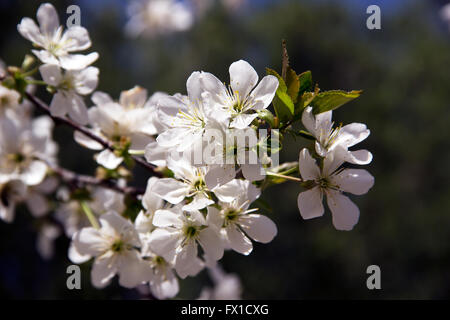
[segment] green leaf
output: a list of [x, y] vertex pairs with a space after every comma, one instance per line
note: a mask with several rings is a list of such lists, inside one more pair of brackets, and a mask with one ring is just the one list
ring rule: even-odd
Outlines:
[[327, 91], [319, 93], [315, 96], [311, 104], [313, 107], [313, 113], [316, 114], [322, 113], [327, 111], [334, 110], [358, 97], [359, 97], [362, 91], [353, 91], [347, 92], [340, 90], [333, 90], [331, 91]]
[[302, 130], [301, 130], [296, 134], [298, 135], [309, 140], [316, 140], [316, 139], [313, 135], [306, 131]]
[[278, 90], [285, 92], [287, 92], [287, 88], [286, 84], [284, 80], [275, 70], [268, 68], [266, 68], [266, 74], [268, 75], [272, 75], [278, 78], [279, 82]]
[[308, 91], [312, 91], [313, 89], [313, 84], [311, 71], [306, 71], [297, 76], [300, 82], [299, 95], [304, 95], [302, 94]]
[[270, 126], [272, 128], [276, 127], [275, 126], [275, 122], [274, 115], [267, 109], [257, 110], [258, 116], [259, 118], [266, 121]]
[[276, 94], [273, 101], [274, 106], [277, 117], [279, 118], [281, 123], [285, 123], [291, 119], [293, 119], [292, 118], [294, 114], [294, 105], [289, 95], [285, 92], [284, 92], [277, 90]]
[[287, 92], [288, 89], [285, 82], [281, 76], [277, 72], [270, 68], [266, 68], [267, 75], [272, 75], [278, 78], [279, 82], [279, 85], [274, 98], [273, 103], [275, 110], [276, 115], [280, 121], [280, 123], [284, 123], [288, 121], [293, 118], [294, 112], [294, 104], [291, 98]]
[[294, 104], [295, 103], [296, 103], [298, 98], [300, 87], [300, 82], [299, 78], [294, 70], [293, 70], [289, 67], [287, 71], [286, 78], [287, 92], [291, 98]]

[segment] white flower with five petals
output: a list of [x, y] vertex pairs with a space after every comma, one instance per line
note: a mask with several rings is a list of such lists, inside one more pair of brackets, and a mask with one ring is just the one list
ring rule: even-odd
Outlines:
[[77, 54], [70, 54], [73, 52], [82, 51], [88, 49], [91, 45], [91, 41], [88, 33], [86, 29], [80, 26], [72, 26], [63, 33], [63, 28], [60, 24], [58, 15], [54, 7], [48, 3], [44, 3], [39, 8], [37, 12], [37, 19], [40, 26], [38, 27], [34, 21], [27, 17], [22, 19], [20, 23], [17, 27], [20, 34], [31, 42], [41, 50], [31, 50], [44, 64], [55, 64], [67, 70], [79, 70], [87, 67], [98, 59], [98, 53], [94, 52], [87, 55]]
[[81, 70], [68, 70], [64, 72], [56, 65], [52, 64], [45, 64], [39, 67], [42, 78], [48, 85], [52, 86], [57, 90], [50, 105], [50, 111], [52, 115], [61, 117], [67, 114], [75, 121], [83, 125], [88, 124], [88, 111], [82, 96], [88, 95], [94, 91], [97, 86], [99, 70], [95, 67], [91, 67]]
[[333, 128], [332, 115], [332, 111], [323, 112], [314, 116], [312, 107], [307, 107], [302, 114], [302, 121], [307, 130], [316, 138], [315, 148], [317, 153], [321, 156], [324, 157], [330, 152], [337, 148], [343, 148], [347, 151], [342, 154], [344, 158], [344, 161], [354, 164], [362, 165], [369, 164], [372, 160], [372, 155], [369, 151], [365, 150], [350, 151], [347, 149], [362, 141], [368, 137], [370, 133], [365, 124], [359, 123], [352, 123], [341, 127]]
[[332, 213], [333, 223], [336, 229], [341, 230], [351, 230], [358, 221], [359, 217], [359, 208], [347, 197], [341, 193], [348, 192], [357, 195], [361, 195], [367, 193], [374, 183], [374, 179], [372, 175], [365, 170], [359, 169], [338, 169], [344, 162], [346, 150], [342, 148], [338, 148], [324, 158], [323, 163], [323, 169], [319, 168], [307, 149], [305, 148], [300, 152], [299, 163], [299, 171], [304, 181], [312, 181], [314, 186], [310, 189], [300, 193], [298, 197], [298, 205], [301, 216], [305, 219], [309, 219], [319, 217], [324, 214], [323, 200], [323, 196], [326, 195], [328, 205]]

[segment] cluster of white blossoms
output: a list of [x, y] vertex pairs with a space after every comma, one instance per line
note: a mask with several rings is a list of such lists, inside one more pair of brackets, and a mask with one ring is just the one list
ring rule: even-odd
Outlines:
[[[86, 55], [72, 53], [89, 48], [91, 43], [88, 33], [83, 27], [75, 26], [63, 32], [55, 8], [49, 4], [42, 4], [38, 10], [39, 28], [30, 18], [23, 18], [18, 27], [19, 32], [39, 49], [32, 51], [42, 63], [39, 67], [42, 83], [31, 78], [28, 69], [8, 68], [2, 78], [4, 86], [0, 86], [0, 219], [9, 222], [13, 221], [15, 203], [26, 202], [34, 216], [44, 220], [37, 245], [43, 255], [49, 257], [53, 252], [51, 243], [63, 233], [72, 240], [67, 253], [71, 261], [78, 264], [92, 261], [91, 278], [93, 286], [100, 288], [107, 286], [117, 274], [120, 286], [133, 288], [147, 285], [153, 296], [159, 299], [174, 298], [179, 290], [179, 279], [195, 276], [207, 267], [217, 288], [203, 290], [201, 298], [239, 298], [242, 290], [239, 281], [235, 276], [224, 274], [217, 263], [228, 249], [247, 256], [252, 252], [255, 242], [266, 244], [273, 240], [278, 231], [274, 221], [260, 213], [255, 203], [266, 187], [278, 183], [273, 179], [292, 180], [305, 189], [297, 198], [301, 216], [306, 219], [324, 215], [323, 196], [326, 195], [335, 228], [348, 231], [358, 222], [359, 210], [343, 192], [364, 195], [372, 186], [375, 180], [367, 171], [342, 167], [345, 163], [360, 165], [371, 163], [372, 154], [365, 150], [348, 150], [370, 134], [365, 125], [355, 123], [334, 129], [330, 114], [336, 106], [317, 113], [316, 91], [307, 91], [307, 76], [295, 75], [297, 81], [289, 84], [291, 93], [295, 91], [296, 108], [301, 108], [300, 117], [314, 144], [310, 149], [301, 150], [298, 165], [301, 178], [292, 176], [295, 167], [283, 172], [286, 165], [277, 165], [264, 150], [276, 153], [277, 145], [264, 134], [269, 128], [280, 140], [296, 119], [283, 117], [280, 102], [287, 87], [282, 78], [272, 71], [260, 80], [258, 74], [248, 62], [241, 60], [232, 63], [229, 68], [230, 81], [228, 85], [209, 72], [194, 71], [186, 81], [187, 95], [157, 92], [149, 96], [146, 90], [138, 86], [122, 92], [117, 101], [104, 92], [94, 92], [98, 81], [99, 70], [91, 65], [98, 57], [97, 52]], [[94, 157], [98, 165], [96, 177], [79, 175], [59, 167], [56, 160], [57, 145], [52, 140], [52, 119], [75, 128], [74, 140], [82, 146], [97, 152]], [[53, 97], [49, 107], [18, 85], [19, 80], [28, 84], [45, 85]], [[136, 162], [151, 172], [145, 190], [129, 185]], [[24, 98], [51, 115], [31, 119], [30, 104]], [[91, 96], [93, 107], [87, 108], [83, 96]], [[276, 117], [267, 109], [273, 102]], [[300, 80], [305, 83], [301, 93]]]

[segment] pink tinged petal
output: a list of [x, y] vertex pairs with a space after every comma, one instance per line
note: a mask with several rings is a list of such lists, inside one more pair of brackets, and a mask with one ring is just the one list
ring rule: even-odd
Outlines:
[[370, 163], [373, 158], [372, 153], [366, 150], [358, 150], [356, 151], [349, 151], [347, 156], [346, 161], [353, 164], [362, 165], [366, 165]]
[[181, 228], [183, 224], [180, 214], [178, 214], [169, 210], [157, 210], [154, 214], [153, 220], [153, 224], [154, 226], [163, 228], [164, 227], [176, 227]]
[[256, 85], [258, 81], [258, 76], [254, 68], [247, 62], [243, 60], [239, 60], [231, 64], [229, 69], [230, 77], [230, 83], [233, 90], [239, 94], [241, 100], [248, 96], [250, 92]]
[[243, 164], [239, 167], [241, 167], [243, 175], [247, 180], [252, 181], [257, 181], [261, 180], [265, 178], [265, 174], [264, 176], [265, 171], [264, 170], [260, 164]]
[[112, 170], [118, 167], [123, 160], [123, 158], [121, 157], [117, 157], [113, 152], [108, 149], [106, 149], [96, 155], [96, 160], [98, 164], [102, 165], [104, 167]]
[[94, 150], [101, 150], [104, 148], [103, 145], [96, 141], [92, 139], [86, 135], [78, 131], [75, 131], [74, 134], [74, 140], [79, 144], [89, 149]]
[[97, 91], [92, 95], [91, 100], [97, 105], [103, 105], [107, 104], [112, 103], [114, 102], [110, 96], [106, 93], [99, 91]]
[[63, 78], [62, 75], [61, 70], [58, 65], [50, 64], [44, 64], [39, 67], [39, 70], [42, 77], [44, 81], [45, 82], [50, 85], [54, 86], [58, 86], [61, 82]]
[[46, 175], [47, 170], [47, 166], [43, 161], [35, 160], [29, 164], [29, 165], [20, 175], [20, 179], [27, 185], [36, 185], [42, 182], [44, 179]]
[[123, 91], [121, 92], [119, 101], [122, 106], [127, 107], [138, 107], [140, 108], [144, 106], [147, 99], [147, 90], [141, 87], [137, 86], [135, 86], [135, 87], [129, 90]]
[[251, 238], [256, 241], [263, 243], [267, 243], [271, 242], [277, 233], [277, 228], [274, 222], [266, 216], [257, 214], [251, 214], [242, 216], [239, 220], [239, 224], [244, 232]]
[[309, 106], [304, 109], [302, 116], [302, 122], [305, 127], [309, 133], [311, 133], [314, 137], [316, 134], [316, 121], [312, 111], [313, 108]]
[[120, 285], [127, 288], [133, 288], [144, 282], [148, 281], [148, 273], [150, 266], [143, 260], [139, 256], [138, 251], [134, 250], [128, 250], [127, 252], [120, 256], [120, 265], [118, 266], [119, 282]]
[[86, 256], [96, 256], [104, 252], [108, 249], [108, 244], [106, 243], [99, 230], [91, 227], [87, 227], [80, 230], [73, 235], [72, 240], [72, 244], [79, 255]]
[[366, 139], [370, 135], [370, 131], [365, 124], [359, 123], [351, 123], [341, 128], [338, 136], [336, 139], [335, 144], [340, 144], [346, 147], [350, 147]]
[[97, 52], [94, 52], [87, 55], [77, 54], [69, 54], [61, 56], [59, 58], [60, 63], [61, 67], [67, 70], [80, 70], [86, 68], [97, 60], [99, 56]]
[[63, 93], [59, 92], [57, 92], [53, 97], [53, 98], [50, 105], [50, 112], [52, 116], [61, 117], [62, 117], [67, 113], [69, 106], [71, 102]]
[[269, 106], [273, 99], [279, 84], [278, 80], [275, 76], [267, 75], [262, 79], [258, 85], [252, 92], [250, 96], [253, 97], [254, 105], [251, 109], [258, 110], [265, 109]]
[[301, 150], [299, 157], [299, 170], [303, 180], [315, 180], [320, 177], [320, 170], [316, 163], [316, 162], [311, 156], [308, 150], [308, 149], [305, 148]]
[[258, 114], [256, 113], [252, 114], [239, 114], [231, 121], [230, 126], [232, 128], [240, 129], [244, 129], [248, 127], [252, 122], [252, 121], [258, 117]]
[[37, 12], [37, 19], [39, 23], [41, 32], [47, 35], [52, 36], [54, 32], [58, 29], [59, 25], [59, 18], [57, 13], [55, 9], [52, 4], [47, 3], [43, 3], [39, 8]]
[[86, 49], [91, 46], [91, 41], [89, 37], [88, 31], [83, 27], [79, 26], [72, 26], [66, 30], [62, 37], [62, 42], [68, 44], [63, 48], [68, 52], [77, 51], [81, 51]]
[[190, 186], [186, 184], [177, 180], [170, 178], [162, 178], [154, 185], [153, 190], [158, 196], [169, 202], [173, 204], [177, 204], [181, 202], [189, 193]]
[[232, 224], [225, 229], [230, 247], [237, 252], [246, 255], [250, 254], [253, 248], [253, 246], [250, 240], [244, 235], [242, 231], [238, 229], [236, 225]]
[[88, 113], [87, 108], [82, 97], [74, 93], [68, 96], [69, 102], [70, 100], [70, 105], [68, 109], [68, 113], [71, 119], [77, 122], [82, 125], [86, 125], [89, 121]]
[[17, 28], [19, 32], [23, 37], [36, 44], [37, 44], [42, 47], [44, 45], [42, 40], [42, 36], [40, 32], [39, 28], [33, 20], [27, 17], [26, 17], [21, 20], [20, 24], [18, 24]]
[[352, 230], [358, 221], [359, 217], [359, 208], [346, 196], [337, 191], [329, 190], [327, 193], [327, 203], [332, 213], [333, 220], [333, 224], [337, 230], [343, 230], [347, 231]]
[[115, 261], [117, 258], [111, 251], [106, 252], [103, 256], [97, 257], [92, 267], [91, 274], [91, 281], [94, 287], [98, 288], [102, 288], [106, 287], [117, 272], [117, 267]]
[[361, 195], [367, 193], [374, 184], [374, 178], [368, 171], [361, 169], [346, 169], [338, 174], [331, 177], [332, 183], [338, 185], [341, 191], [348, 192], [357, 195]]
[[71, 243], [68, 252], [68, 256], [71, 262], [75, 263], [76, 264], [81, 264], [91, 259], [93, 257], [90, 255], [84, 255], [78, 252], [78, 251], [74, 245], [75, 244]]
[[148, 239], [148, 244], [150, 249], [157, 254], [161, 256], [165, 259], [171, 263], [174, 261], [176, 254], [176, 250], [179, 246], [181, 241], [180, 234], [178, 230], [170, 229], [166, 229], [158, 228], [153, 231], [150, 235]]
[[323, 200], [323, 196], [320, 188], [317, 186], [311, 189], [300, 193], [298, 197], [298, 205], [300, 213], [303, 219], [310, 219], [322, 216], [324, 213]]
[[31, 50], [36, 57], [42, 62], [46, 64], [59, 65], [60, 65], [60, 63], [56, 57], [47, 51], [45, 50]]
[[82, 70], [78, 72], [75, 72], [75, 82], [76, 92], [81, 95], [87, 95], [93, 92], [97, 86], [98, 81], [99, 69], [95, 67], [89, 67], [87, 68]]

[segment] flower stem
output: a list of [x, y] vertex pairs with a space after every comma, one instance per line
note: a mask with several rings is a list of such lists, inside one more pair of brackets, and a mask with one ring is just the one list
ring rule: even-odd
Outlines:
[[293, 181], [299, 182], [303, 182], [303, 180], [301, 178], [289, 176], [276, 173], [272, 172], [267, 172], [265, 173], [269, 176], [272, 176], [282, 178]]
[[85, 201], [80, 201], [80, 204], [83, 210], [91, 224], [95, 229], [99, 229], [100, 227], [100, 226], [92, 211], [88, 205]]

